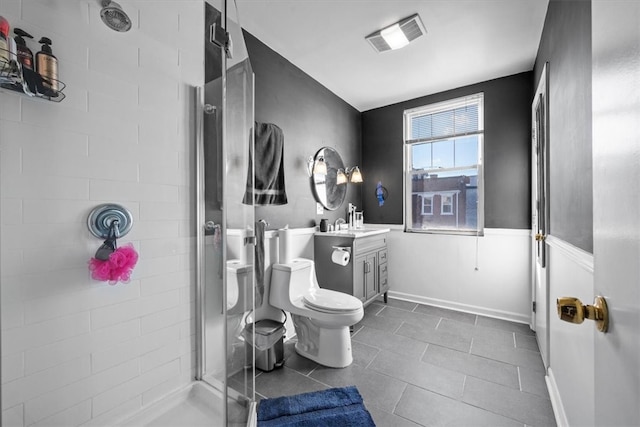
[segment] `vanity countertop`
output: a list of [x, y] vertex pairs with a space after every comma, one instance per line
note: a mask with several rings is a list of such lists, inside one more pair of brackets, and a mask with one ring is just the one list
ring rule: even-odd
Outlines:
[[387, 228], [357, 228], [353, 229], [346, 229], [334, 231], [322, 232], [316, 232], [315, 236], [342, 237], [362, 238], [380, 234], [388, 233], [391, 230]]

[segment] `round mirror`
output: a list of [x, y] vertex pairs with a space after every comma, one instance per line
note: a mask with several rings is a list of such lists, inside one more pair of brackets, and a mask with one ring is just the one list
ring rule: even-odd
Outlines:
[[318, 173], [313, 173], [311, 178], [314, 195], [316, 200], [328, 210], [335, 210], [339, 208], [345, 199], [347, 189], [345, 184], [337, 185], [337, 171], [345, 167], [341, 158], [337, 151], [329, 147], [322, 147], [316, 154], [314, 158], [314, 167], [319, 161], [324, 161], [326, 168], [326, 174]]

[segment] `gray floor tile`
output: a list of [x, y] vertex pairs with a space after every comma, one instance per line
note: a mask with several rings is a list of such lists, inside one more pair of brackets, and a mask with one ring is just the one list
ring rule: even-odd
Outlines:
[[396, 408], [395, 413], [400, 416], [418, 423], [423, 426], [488, 426], [523, 427], [523, 424], [513, 420], [441, 395], [409, 385], [400, 400]]
[[525, 335], [533, 335], [534, 333], [527, 324], [518, 323], [500, 319], [491, 318], [483, 316], [478, 316], [477, 323], [475, 323], [479, 326], [490, 327], [490, 328], [499, 329], [511, 332], [519, 333]]
[[434, 316], [430, 316], [425, 314], [408, 311], [392, 307], [386, 307], [378, 313], [378, 315], [387, 318], [392, 318], [401, 320], [407, 323], [410, 323], [425, 328], [435, 329], [435, 328], [440, 320], [440, 318]]
[[408, 357], [412, 357], [418, 360], [423, 354], [426, 347], [426, 343], [422, 342], [406, 337], [370, 328], [365, 326], [356, 334], [352, 335], [352, 342], [357, 341], [379, 349], [386, 350], [398, 353]]
[[539, 352], [539, 347], [537, 341], [536, 336], [524, 335], [516, 333], [515, 336], [516, 347], [525, 349], [537, 352]]
[[356, 326], [362, 326], [360, 325], [368, 326], [372, 328], [390, 332], [394, 332], [400, 327], [403, 322], [403, 320], [399, 318], [385, 317], [376, 315], [371, 312], [370, 313], [366, 313], [362, 320]]
[[388, 301], [387, 306], [388, 306], [405, 310], [410, 311], [412, 311], [416, 309], [419, 305], [419, 304], [393, 298], [388, 298]]
[[424, 305], [419, 305], [414, 311], [419, 313], [428, 314], [428, 315], [453, 320], [467, 324], [475, 324], [476, 320], [476, 315], [474, 314], [462, 312], [457, 311], [434, 306]]
[[377, 427], [418, 427], [422, 425], [415, 423], [400, 416], [381, 410], [374, 406], [369, 406], [365, 405], [367, 409], [370, 413]]
[[319, 365], [315, 362], [298, 354], [295, 351], [287, 357], [285, 359], [284, 365], [290, 369], [292, 369], [304, 375], [308, 375], [312, 371], [318, 367]]
[[507, 348], [478, 342], [474, 339], [473, 345], [471, 349], [471, 353], [479, 356], [496, 360], [518, 366], [527, 368], [544, 373], [544, 368], [540, 354], [536, 352], [524, 349], [516, 348]]
[[520, 389], [517, 367], [513, 365], [450, 349], [434, 345], [430, 345], [425, 353], [422, 361], [446, 368], [454, 371], [484, 379], [493, 382], [507, 386], [516, 390]]
[[476, 406], [532, 426], [555, 426], [555, 419], [550, 400], [526, 393], [520, 392], [515, 392], [510, 388], [476, 378], [472, 377], [467, 377], [464, 389], [463, 402]]
[[400, 381], [361, 367], [356, 365], [352, 365], [346, 368], [336, 369], [323, 367], [319, 368], [311, 374], [311, 378], [328, 385], [332, 387], [343, 387], [355, 384], [363, 398], [366, 407], [373, 405], [382, 410], [388, 412], [392, 412], [406, 386], [404, 382]]
[[366, 406], [379, 427], [408, 427], [440, 425], [467, 426], [489, 425], [493, 426], [555, 425], [544, 377], [544, 370], [533, 332], [525, 325], [482, 317], [473, 315], [391, 299], [385, 305], [380, 298], [365, 308], [365, 318], [352, 330], [353, 365], [343, 369], [326, 368], [296, 354], [294, 349], [295, 339], [285, 342], [285, 367], [269, 372], [258, 371], [256, 382], [257, 399], [295, 394], [355, 384], [363, 396]]
[[360, 342], [358, 341], [352, 340], [352, 348], [353, 364], [355, 364], [365, 368], [370, 364], [380, 350], [376, 348]]
[[477, 326], [472, 330], [474, 341], [474, 343], [480, 343], [496, 347], [513, 348], [515, 347], [515, 333], [513, 332], [481, 326]]
[[438, 331], [444, 332], [460, 336], [461, 337], [471, 339], [474, 335], [475, 326], [465, 323], [454, 320], [442, 318], [437, 326]]
[[284, 366], [285, 367], [268, 372], [264, 372], [256, 377], [256, 392], [265, 397], [270, 398], [282, 396], [293, 395], [313, 391], [317, 391], [327, 389], [327, 385], [321, 383]]
[[378, 354], [369, 367], [369, 369], [375, 371], [404, 382], [441, 394], [455, 398], [460, 398], [462, 395], [462, 391], [465, 375], [458, 372], [453, 371], [427, 363], [421, 362], [386, 351], [383, 351]]
[[545, 373], [537, 370], [533, 370], [522, 367], [518, 368], [520, 377], [521, 390], [525, 392], [537, 395], [544, 398], [549, 399], [548, 389], [546, 384]]
[[427, 328], [423, 328], [412, 324], [404, 323], [395, 334], [408, 337], [418, 341], [422, 341], [426, 343], [430, 343], [446, 347], [460, 351], [468, 352], [471, 347], [471, 339], [469, 338], [461, 337], [460, 335]]

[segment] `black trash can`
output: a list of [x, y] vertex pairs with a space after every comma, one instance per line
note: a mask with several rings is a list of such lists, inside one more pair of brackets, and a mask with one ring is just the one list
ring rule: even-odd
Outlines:
[[[255, 367], [263, 371], [270, 371], [283, 365], [284, 361], [284, 349], [283, 340], [285, 332], [284, 323], [269, 319], [265, 319], [254, 323], [248, 323], [245, 327], [243, 333], [247, 355], [252, 354], [252, 346], [255, 347]], [[253, 332], [255, 328], [255, 342], [253, 342]]]

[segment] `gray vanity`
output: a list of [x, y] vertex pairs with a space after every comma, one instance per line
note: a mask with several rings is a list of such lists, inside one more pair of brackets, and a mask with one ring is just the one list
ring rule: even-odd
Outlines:
[[[386, 304], [389, 287], [387, 268], [387, 240], [389, 229], [351, 229], [328, 232], [317, 232], [314, 237], [314, 254], [317, 279], [320, 287], [350, 294], [360, 299], [365, 306], [382, 294]], [[343, 248], [350, 251], [351, 257], [347, 265], [340, 265], [332, 262], [332, 253], [336, 247]]]

